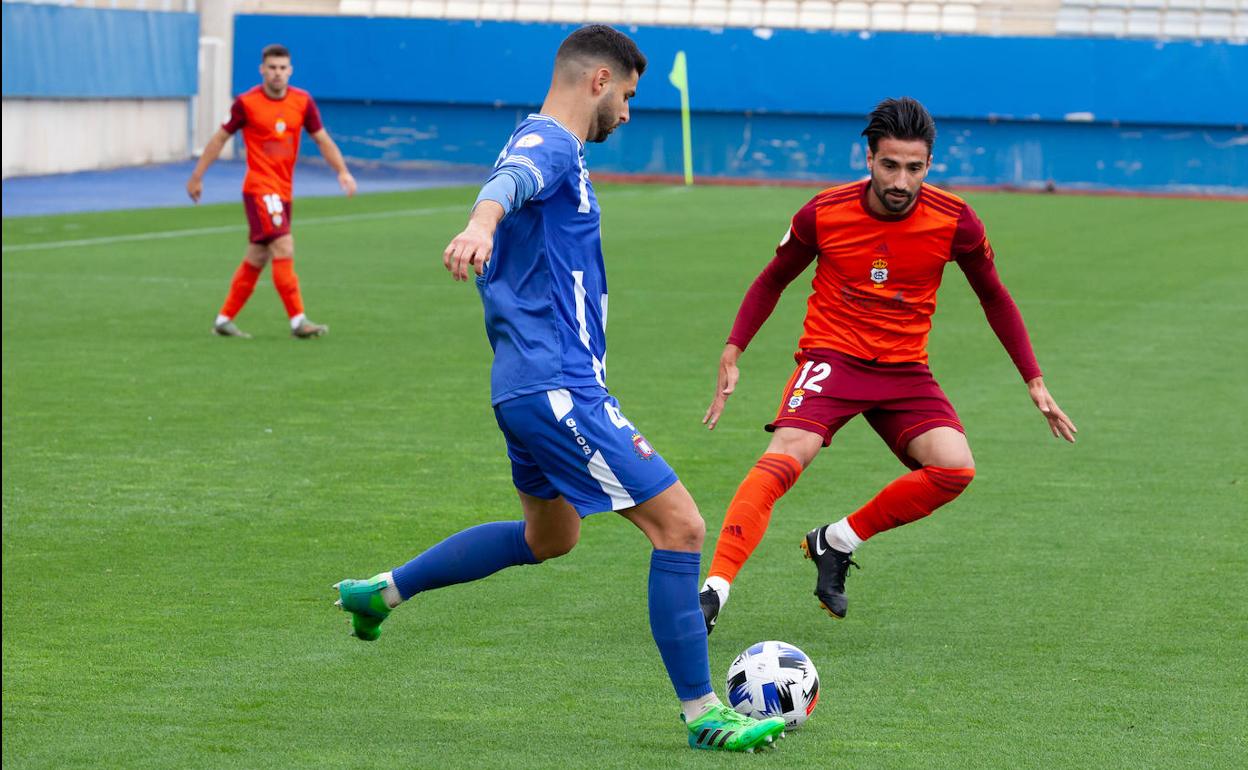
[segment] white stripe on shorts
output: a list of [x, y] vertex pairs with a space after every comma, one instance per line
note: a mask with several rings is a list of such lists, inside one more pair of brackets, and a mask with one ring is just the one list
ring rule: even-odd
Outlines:
[[612, 510], [619, 510], [632, 507], [637, 504], [622, 485], [599, 451], [595, 451], [588, 465], [591, 476], [598, 482], [605, 493], [610, 497], [612, 504]]
[[570, 392], [566, 389], [549, 390], [546, 393], [556, 420], [560, 422], [571, 412], [574, 406]]

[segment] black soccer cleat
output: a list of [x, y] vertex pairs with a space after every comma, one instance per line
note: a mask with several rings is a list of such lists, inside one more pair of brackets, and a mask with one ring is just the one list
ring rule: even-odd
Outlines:
[[851, 554], [834, 549], [827, 545], [823, 534], [826, 527], [819, 527], [807, 533], [801, 545], [807, 559], [814, 561], [818, 572], [816, 587], [814, 593], [825, 610], [835, 619], [843, 619], [847, 612], [847, 598], [845, 592], [845, 582], [850, 565], [859, 568], [858, 564], [852, 560]]
[[716, 624], [718, 616], [721, 610], [721, 603], [717, 592], [711, 588], [707, 588], [699, 594], [700, 604], [706, 627], [708, 637], [713, 630]]

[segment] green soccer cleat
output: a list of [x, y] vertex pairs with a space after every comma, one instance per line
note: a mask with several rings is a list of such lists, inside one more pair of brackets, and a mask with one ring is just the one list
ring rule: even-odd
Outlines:
[[332, 587], [339, 591], [339, 598], [334, 604], [345, 611], [351, 613], [352, 635], [364, 641], [373, 641], [379, 638], [381, 631], [380, 625], [392, 611], [380, 593], [388, 584], [384, 579], [366, 580], [344, 579]]
[[784, 738], [785, 720], [778, 717], [757, 720], [740, 714], [727, 705], [720, 704], [710, 708], [700, 717], [686, 725], [689, 731], [688, 741], [691, 748], [710, 750], [752, 752], [757, 748], [771, 744], [777, 736]]

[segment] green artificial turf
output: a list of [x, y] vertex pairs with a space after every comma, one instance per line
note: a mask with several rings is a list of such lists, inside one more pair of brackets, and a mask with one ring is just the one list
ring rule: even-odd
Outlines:
[[[293, 341], [267, 275], [238, 321], [254, 340], [215, 339], [209, 332], [246, 236], [238, 205], [12, 219], [3, 222], [3, 762], [14, 767], [765, 767], [940, 768], [1241, 767], [1248, 750], [1248, 453], [1244, 448], [1248, 382], [1248, 275], [1243, 202], [970, 194], [990, 232], [1003, 278], [1023, 311], [1051, 392], [1081, 428], [1075, 447], [1052, 438], [958, 270], [948, 271], [931, 340], [931, 366], [965, 422], [979, 471], [967, 494], [926, 520], [876, 538], [859, 551], [846, 621], [831, 622], [811, 594], [815, 573], [797, 548], [804, 531], [846, 515], [904, 469], [861, 420], [850, 424], [777, 507], [768, 535], [739, 578], [709, 648], [717, 688], [732, 658], [752, 642], [775, 638], [802, 646], [820, 669], [822, 698], [808, 725], [766, 755], [730, 757], [690, 751], [646, 619], [648, 542], [615, 514], [592, 516], [570, 556], [419, 596], [392, 616], [377, 644], [350, 639], [329, 585], [393, 567], [461, 527], [519, 515], [502, 441], [488, 403], [489, 354], [476, 292], [443, 272], [440, 250], [463, 224], [472, 189], [299, 200], [295, 214], [298, 269], [310, 317], [333, 330], [320, 341]], [[701, 427], [721, 347], [741, 298], [810, 190], [602, 186], [600, 193], [611, 296], [609, 384], [630, 418], [682, 476], [708, 520], [707, 560], [729, 497], [762, 450], [801, 325], [810, 276], [799, 278], [742, 360], [742, 381], [715, 433]]]

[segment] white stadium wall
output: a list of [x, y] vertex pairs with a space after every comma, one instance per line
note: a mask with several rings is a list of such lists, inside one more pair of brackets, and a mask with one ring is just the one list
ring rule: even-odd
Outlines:
[[3, 102], [3, 176], [56, 173], [180, 160], [189, 156], [189, 99], [159, 99], [57, 100], [6, 98]]
[[119, 10], [58, 3], [4, 2], [0, 7], [3, 17], [3, 176], [53, 173], [181, 160], [191, 155], [192, 100], [198, 92], [200, 20], [198, 14], [178, 9], [173, 2], [159, 3], [164, 10]]

